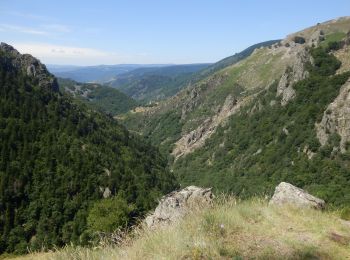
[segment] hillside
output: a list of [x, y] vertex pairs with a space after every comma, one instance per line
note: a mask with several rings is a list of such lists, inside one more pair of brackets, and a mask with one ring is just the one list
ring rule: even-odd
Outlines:
[[15, 259], [37, 259], [41, 260], [48, 259], [158, 259], [348, 259], [350, 255], [348, 244], [350, 239], [349, 222], [343, 221], [337, 216], [337, 212], [322, 212], [310, 209], [300, 209], [288, 206], [280, 208], [268, 206], [267, 201], [255, 199], [247, 201], [240, 201], [233, 198], [217, 199], [212, 208], [194, 208], [191, 213], [178, 222], [157, 230], [152, 230], [145, 228], [139, 228], [126, 238], [121, 246], [105, 246], [92, 248], [79, 248], [67, 247], [56, 252], [32, 254], [26, 257]]
[[[5, 252], [24, 253], [28, 250], [35, 250], [72, 243], [77, 244], [86, 244], [95, 230], [107, 230], [120, 226], [127, 226], [154, 206], [159, 196], [174, 189], [176, 183], [172, 175], [167, 170], [165, 161], [155, 148], [145, 143], [141, 138], [132, 135], [111, 117], [93, 110], [81, 104], [77, 105], [71, 98], [60, 93], [56, 78], [48, 72], [45, 66], [29, 54], [22, 55], [9, 45], [1, 42], [0, 49], [0, 139], [0, 254]], [[105, 226], [100, 227], [101, 218], [98, 214], [102, 210], [104, 218], [113, 217], [112, 221], [106, 222]]]
[[209, 66], [211, 64], [189, 64], [187, 65], [177, 65], [158, 67], [148, 67], [136, 69], [126, 73], [118, 75], [115, 80], [108, 82], [109, 85], [120, 90], [129, 96], [144, 103], [164, 99], [173, 95], [186, 86], [191, 83], [196, 72], [201, 71]]
[[61, 91], [71, 95], [76, 98], [84, 102], [92, 107], [102, 111], [109, 114], [114, 115], [125, 113], [137, 106], [136, 101], [131, 98], [123, 93], [113, 88], [95, 83], [79, 83], [69, 79], [58, 78], [58, 83]]
[[216, 190], [229, 192], [242, 197], [248, 197], [258, 194], [271, 194], [273, 187], [279, 182], [284, 180], [308, 189], [321, 198], [338, 205], [350, 204], [349, 189], [350, 174], [349, 169], [348, 144], [349, 140], [347, 91], [349, 87], [349, 39], [350, 17], [344, 17], [319, 24], [288, 36], [280, 42], [256, 49], [248, 57], [211, 74], [195, 84], [153, 107], [138, 108], [124, 117], [126, 125], [133, 130], [138, 131], [156, 145], [160, 145], [162, 152], [169, 155], [169, 161], [173, 171], [183, 185], [194, 184], [201, 186], [213, 186]]
[[217, 62], [198, 72], [194, 77], [196, 81], [197, 81], [206, 77], [226, 67], [233, 65], [238, 62], [246, 58], [252, 54], [255, 50], [256, 49], [263, 47], [270, 46], [274, 44], [279, 42], [281, 40], [269, 40], [271, 41], [267, 41], [256, 44], [253, 45], [240, 52], [233, 55], [225, 58]]

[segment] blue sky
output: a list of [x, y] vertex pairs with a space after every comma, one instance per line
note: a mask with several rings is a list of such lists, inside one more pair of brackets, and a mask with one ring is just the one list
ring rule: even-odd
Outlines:
[[113, 0], [90, 1], [86, 0], [61, 0], [57, 1], [41, 0], [0, 0], [0, 41], [12, 44], [22, 52], [30, 53], [40, 58], [44, 63], [84, 65], [132, 63], [190, 63], [213, 62], [236, 53], [253, 44], [267, 40], [283, 38], [288, 34], [333, 18], [350, 15], [350, 0], [297, 0], [291, 1], [269, 0]]

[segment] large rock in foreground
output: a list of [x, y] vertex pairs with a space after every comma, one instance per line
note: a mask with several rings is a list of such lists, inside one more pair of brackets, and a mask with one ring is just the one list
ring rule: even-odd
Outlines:
[[163, 224], [167, 224], [175, 221], [183, 217], [188, 212], [191, 207], [195, 207], [208, 206], [210, 205], [214, 196], [210, 188], [202, 188], [194, 186], [189, 186], [179, 191], [175, 191], [170, 193], [162, 198], [159, 203], [153, 214], [150, 215], [144, 220], [148, 227], [153, 228]]
[[274, 194], [269, 203], [271, 204], [280, 205], [289, 204], [294, 205], [298, 207], [306, 208], [323, 209], [325, 208], [325, 201], [311, 195], [305, 191], [286, 182], [281, 182], [276, 188]]

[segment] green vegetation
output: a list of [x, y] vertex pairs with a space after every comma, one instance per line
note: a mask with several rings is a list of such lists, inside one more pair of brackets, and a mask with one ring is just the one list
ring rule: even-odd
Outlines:
[[346, 34], [343, 32], [336, 32], [325, 36], [325, 40], [321, 42], [320, 46], [323, 47], [327, 47], [329, 43], [339, 42], [345, 38]]
[[263, 42], [256, 44], [255, 44], [236, 54], [221, 60], [212, 65], [205, 69], [204, 69], [196, 74], [195, 77], [197, 81], [203, 79], [208, 76], [229, 66], [231, 66], [248, 57], [257, 49], [263, 47], [271, 46], [272, 45], [279, 42], [281, 40], [272, 40], [270, 41]]
[[135, 209], [133, 205], [127, 203], [127, 201], [121, 197], [116, 196], [116, 197], [106, 199], [95, 202], [89, 212], [87, 219], [87, 224], [91, 231], [100, 232], [104, 232], [111, 233], [120, 228], [126, 227], [132, 219], [132, 214]]
[[267, 201], [255, 199], [240, 201], [233, 198], [217, 200], [211, 208], [194, 208], [191, 213], [178, 222], [157, 230], [150, 230], [142, 227], [135, 230], [130, 236], [125, 238], [123, 244], [118, 247], [111, 245], [93, 249], [77, 247], [67, 247], [59, 251], [45, 254], [33, 254], [23, 258], [25, 260], [33, 258], [41, 260], [88, 259], [184, 259], [346, 259], [350, 257], [349, 247], [350, 233], [348, 226], [338, 218], [338, 212], [324, 212], [308, 209], [301, 209], [290, 207], [278, 207], [268, 206]]
[[93, 108], [109, 114], [114, 115], [124, 113], [132, 109], [137, 106], [137, 102], [131, 98], [119, 91], [113, 88], [106, 86], [97, 84], [89, 83], [79, 83], [72, 80], [59, 78], [58, 81], [61, 91], [72, 95], [81, 101]]
[[[92, 229], [110, 230], [120, 224], [132, 223], [133, 219], [142, 215], [154, 206], [159, 196], [172, 190], [177, 186], [173, 177], [166, 169], [166, 162], [157, 149], [147, 144], [140, 138], [132, 135], [111, 117], [90, 109], [82, 104], [78, 105], [70, 98], [49, 87], [40, 87], [37, 79], [25, 75], [21, 69], [13, 66], [14, 57], [7, 53], [0, 52], [0, 203], [0, 253], [8, 252], [23, 253], [28, 249], [35, 250], [63, 245], [68, 243], [83, 244], [89, 240], [88, 223]], [[102, 207], [108, 209], [118, 207], [117, 218], [112, 223], [108, 223], [110, 215], [100, 219], [106, 223], [100, 226], [96, 221], [96, 209]], [[111, 196], [118, 196], [118, 199], [109, 199], [100, 203], [103, 191], [107, 187], [111, 190]]]
[[109, 85], [118, 89], [125, 93], [129, 96], [139, 101], [144, 104], [148, 104], [149, 102], [161, 100], [174, 95], [184, 87], [185, 87], [192, 82], [194, 74], [199, 71], [207, 67], [210, 64], [191, 64], [187, 65], [178, 65], [149, 68], [140, 68], [118, 76], [116, 79], [108, 83]]
[[294, 42], [300, 44], [304, 44], [305, 42], [305, 38], [304, 38], [300, 36], [295, 36], [293, 39]]
[[[332, 102], [339, 92], [340, 87], [349, 79], [350, 73], [334, 75], [335, 71], [339, 68], [340, 63], [333, 55], [329, 54], [322, 48], [310, 50], [314, 60], [314, 66], [309, 65], [310, 77], [295, 84], [297, 94], [296, 98], [285, 107], [278, 105], [271, 106], [270, 101], [276, 99], [276, 84], [271, 85], [270, 89], [260, 94], [254, 103], [247, 107], [238, 114], [232, 116], [226, 125], [218, 128], [216, 132], [206, 143], [204, 147], [178, 160], [173, 167], [182, 185], [195, 184], [202, 186], [211, 186], [218, 190], [232, 193], [243, 198], [258, 195], [271, 194], [275, 186], [281, 181], [286, 181], [307, 189], [316, 195], [335, 205], [350, 205], [350, 175], [348, 159], [348, 153], [342, 154], [332, 147], [339, 145], [339, 136], [333, 134], [328, 145], [321, 147], [316, 137], [315, 123], [320, 121], [327, 105]], [[253, 113], [249, 112], [257, 102], [261, 103], [262, 109]], [[308, 159], [304, 149], [317, 153], [312, 159]]]

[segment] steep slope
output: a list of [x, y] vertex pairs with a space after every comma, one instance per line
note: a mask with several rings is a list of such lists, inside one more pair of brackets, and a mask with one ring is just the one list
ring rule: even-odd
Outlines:
[[104, 112], [110, 114], [114, 115], [124, 113], [137, 106], [137, 102], [123, 93], [113, 88], [107, 86], [94, 83], [79, 83], [69, 79], [58, 78], [59, 87], [61, 91], [67, 93], [91, 106]]
[[272, 41], [267, 41], [256, 44], [249, 47], [244, 50], [229, 57], [227, 57], [204, 69], [197, 73], [196, 78], [195, 76], [196, 80], [202, 79], [217, 71], [218, 71], [226, 67], [233, 65], [241, 60], [245, 59], [246, 58], [251, 55], [254, 51], [256, 49], [263, 47], [270, 46], [274, 44], [279, 42], [281, 40], [270, 40]]
[[[213, 121], [221, 122], [230, 113], [225, 106], [232, 107], [232, 102], [236, 100], [236, 96], [248, 96], [252, 93], [245, 92], [243, 87], [237, 83], [234, 77], [238, 74], [241, 67], [248, 68], [253, 65], [259, 69], [260, 65], [266, 62], [271, 62], [268, 56], [258, 64], [254, 64], [260, 57], [251, 58], [250, 62], [246, 60], [249, 55], [261, 48], [266, 47], [273, 43], [276, 45], [280, 41], [269, 41], [254, 45], [241, 52], [216, 63], [201, 71], [192, 76], [191, 80], [191, 84], [181, 91], [175, 96], [159, 103], [157, 106], [147, 107], [140, 107], [123, 117], [128, 128], [137, 131], [146, 136], [150, 136], [151, 140], [154, 144], [161, 144], [161, 149], [171, 149], [176, 140], [198, 127], [200, 132], [201, 124], [208, 125], [208, 119], [219, 111], [221, 106], [225, 104], [224, 112], [220, 118]], [[231, 79], [228, 72], [223, 72], [222, 68], [227, 65], [225, 68], [238, 67], [237, 71], [233, 73]], [[246, 80], [249, 77], [245, 75]], [[224, 87], [220, 86], [225, 83]], [[252, 70], [256, 69], [252, 67]]]
[[[243, 197], [258, 194], [270, 193], [277, 181], [286, 180], [301, 187], [307, 187], [320, 197], [336, 204], [350, 204], [350, 199], [343, 195], [348, 193], [349, 175], [347, 153], [345, 149], [349, 134], [346, 127], [348, 120], [338, 120], [337, 127], [328, 127], [326, 123], [333, 122], [326, 117], [339, 118], [348, 110], [339, 100], [347, 100], [346, 86], [349, 68], [346, 61], [349, 56], [347, 35], [350, 28], [350, 17], [344, 17], [320, 24], [290, 35], [279, 43], [257, 49], [248, 57], [235, 64], [220, 70], [155, 107], [150, 108], [136, 109], [125, 117], [126, 124], [149, 138], [155, 144], [160, 144], [163, 153], [171, 154], [170, 164], [182, 184], [196, 184], [204, 186], [213, 186], [217, 189], [231, 192]], [[338, 112], [329, 109], [323, 121], [323, 131], [327, 134], [326, 142], [318, 141], [316, 127], [321, 121], [327, 106], [334, 101]], [[343, 98], [336, 99], [342, 86], [344, 90], [340, 92]], [[342, 66], [336, 57], [345, 62]]]
[[144, 143], [141, 139], [130, 134], [112, 118], [83, 106], [78, 106], [68, 97], [60, 94], [56, 80], [38, 60], [27, 54], [21, 55], [9, 45], [1, 43], [0, 48], [0, 209], [0, 252], [12, 252], [23, 253], [30, 249], [48, 248], [69, 243], [79, 244], [87, 241], [89, 234], [86, 223], [89, 209], [103, 198], [118, 195], [119, 201], [133, 205], [131, 214], [123, 218], [128, 222], [151, 208], [158, 196], [173, 189], [176, 184], [173, 177], [166, 169], [166, 163], [156, 149]]
[[115, 80], [109, 82], [108, 84], [122, 91], [133, 98], [141, 101], [145, 103], [152, 101], [156, 101], [173, 95], [192, 81], [195, 73], [202, 70], [211, 64], [189, 64], [187, 65], [178, 65], [168, 66], [149, 68], [150, 67], [136, 69], [130, 72], [118, 75]]

